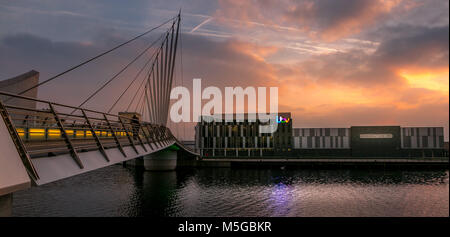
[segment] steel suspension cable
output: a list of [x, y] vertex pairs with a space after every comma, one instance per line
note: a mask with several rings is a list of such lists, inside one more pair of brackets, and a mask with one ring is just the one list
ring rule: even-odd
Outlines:
[[[176, 55], [178, 39], [179, 31], [179, 27], [181, 19], [181, 15], [179, 13], [178, 17], [177, 30], [174, 44], [173, 55], [172, 55], [171, 56], [172, 62], [168, 62], [171, 64], [170, 67], [169, 81], [168, 90], [167, 88], [166, 106], [165, 111], [166, 109], [165, 116], [165, 121], [167, 124], [168, 110], [170, 99], [170, 92], [172, 84], [174, 70], [175, 64]], [[172, 26], [172, 41], [173, 39], [173, 33], [174, 28]], [[171, 45], [171, 54], [172, 54], [172, 50], [173, 45]]]
[[[150, 72], [150, 68], [148, 72], [147, 71], [147, 76], [145, 77], [144, 77], [139, 86], [138, 89], [134, 95], [132, 99], [127, 107], [126, 111], [129, 111], [130, 108], [135, 99], [138, 94], [144, 83], [145, 82], [147, 81], [147, 77], [149, 74]], [[158, 57], [157, 55], [156, 58]], [[154, 64], [153, 62], [153, 64], [152, 67]]]
[[99, 92], [111, 82], [115, 79], [132, 64], [136, 61], [147, 51], [155, 44], [160, 40], [158, 38], [158, 40], [153, 42], [139, 54], [129, 63], [117, 73], [110, 79], [92, 94], [77, 107], [81, 107], [97, 94]]
[[[132, 81], [128, 86], [118, 98], [110, 108], [107, 113], [110, 113], [111, 111], [115, 106], [118, 102], [128, 90], [131, 86], [136, 80], [140, 75], [142, 72], [154, 57], [156, 55], [157, 51], [156, 50], [146, 62], [142, 68], [141, 68]], [[162, 37], [164, 35], [160, 35], [162, 36], [156, 41], [159, 41]]]
[[[167, 112], [168, 104], [167, 97], [169, 93], [170, 88], [169, 87], [171, 86], [169, 82], [170, 82], [170, 69], [172, 58], [172, 53], [174, 32], [174, 28], [172, 27], [171, 37], [170, 44], [170, 48], [169, 52], [166, 46], [166, 53], [169, 57], [166, 57], [165, 65], [165, 79], [164, 77], [165, 83], [163, 97], [163, 112], [162, 116], [164, 125], [167, 125]], [[174, 23], [175, 25], [175, 20]]]
[[159, 28], [175, 19], [177, 17], [174, 17], [153, 28], [141, 34], [136, 36], [133, 38], [114, 47], [100, 54], [82, 62], [81, 63], [66, 70], [62, 72], [31, 87], [17, 94], [21, 95], [33, 89], [49, 82], [63, 75], [80, 67], [103, 56], [119, 48], [132, 42], [141, 37], [146, 35], [151, 32]]
[[135, 107], [134, 112], [138, 112], [137, 111], [140, 105], [144, 94], [145, 88], [144, 89], [141, 93], [138, 101], [138, 102]]
[[[156, 103], [155, 105], [156, 99], [156, 82], [155, 73], [153, 70], [152, 78], [153, 78], [152, 82], [153, 82], [151, 89], [151, 94], [152, 102], [154, 102], [150, 104], [152, 104], [152, 113], [151, 118], [153, 123], [156, 123]], [[156, 59], [156, 68], [158, 68], [158, 62]]]
[[[184, 86], [184, 81], [183, 66], [183, 62], [182, 58], [183, 54], [182, 39], [182, 32], [179, 36], [180, 42], [180, 62], [181, 84], [183, 88]], [[185, 130], [186, 126], [186, 122], [183, 122], [183, 136], [186, 141], [186, 135]]]

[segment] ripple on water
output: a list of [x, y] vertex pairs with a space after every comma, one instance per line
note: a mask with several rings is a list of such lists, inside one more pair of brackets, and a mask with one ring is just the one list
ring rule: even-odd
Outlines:
[[415, 171], [352, 170], [276, 169], [240, 169], [218, 168], [183, 170], [171, 172], [148, 172], [127, 168], [118, 165], [105, 168], [67, 179], [15, 193], [14, 200], [13, 215], [18, 216], [449, 216], [449, 170]]

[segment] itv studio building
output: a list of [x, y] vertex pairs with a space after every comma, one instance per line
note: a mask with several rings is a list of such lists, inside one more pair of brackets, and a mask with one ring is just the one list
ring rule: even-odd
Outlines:
[[[259, 133], [260, 125], [265, 125], [247, 114], [239, 116], [233, 115], [227, 121], [222, 120], [202, 119], [195, 127], [195, 146], [203, 158], [238, 157], [300, 158], [317, 157], [384, 157], [388, 158], [403, 157], [443, 157], [448, 156], [448, 152], [444, 147], [444, 127], [412, 127], [390, 126], [354, 126], [342, 128], [292, 128], [293, 120], [290, 113], [279, 113], [276, 121], [279, 129], [272, 133]], [[217, 115], [223, 119], [226, 115]]]

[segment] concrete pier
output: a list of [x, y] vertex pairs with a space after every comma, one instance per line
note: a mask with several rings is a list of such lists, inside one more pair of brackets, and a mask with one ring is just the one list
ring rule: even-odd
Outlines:
[[0, 186], [0, 217], [11, 216], [12, 210], [12, 198], [14, 192], [26, 189], [31, 186], [31, 181], [29, 177], [25, 167], [17, 150], [15, 144], [10, 135], [8, 129], [1, 115], [0, 118]]
[[1, 196], [0, 197], [0, 217], [8, 217], [12, 215], [12, 214], [13, 194], [11, 193]]
[[160, 151], [150, 154], [143, 157], [144, 164], [144, 168], [147, 170], [152, 171], [166, 171], [175, 170], [177, 166], [177, 151], [168, 149]]
[[126, 166], [141, 167], [145, 166], [144, 165], [144, 162], [142, 157], [138, 157], [140, 158], [133, 159], [125, 162], [126, 164]]

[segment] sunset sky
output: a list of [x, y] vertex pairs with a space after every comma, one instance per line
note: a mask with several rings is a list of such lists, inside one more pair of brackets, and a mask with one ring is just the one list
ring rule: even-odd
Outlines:
[[[171, 0], [127, 1], [93, 1], [89, 0], [67, 1], [48, 0], [36, 1], [12, 1], [0, 0], [0, 81], [33, 69], [39, 71], [41, 80], [45, 79], [169, 19], [182, 9], [182, 51], [184, 85], [191, 84], [193, 78], [202, 78], [204, 86], [279, 86], [279, 111], [292, 112], [294, 127], [346, 127], [358, 125], [445, 126], [445, 140], [448, 141], [449, 109], [449, 0], [297, 0], [262, 0], [258, 1], [214, 0], [175, 1]], [[148, 39], [139, 42], [40, 88], [38, 97], [72, 105], [77, 105], [125, 64], [147, 43]], [[112, 99], [105, 94], [119, 93], [129, 82], [124, 74], [124, 78], [111, 85], [108, 91], [86, 107], [102, 110]], [[135, 75], [136, 68], [127, 75]], [[182, 84], [178, 76], [176, 84]], [[182, 73], [178, 68], [176, 77]], [[189, 130], [187, 138], [192, 135]]]

